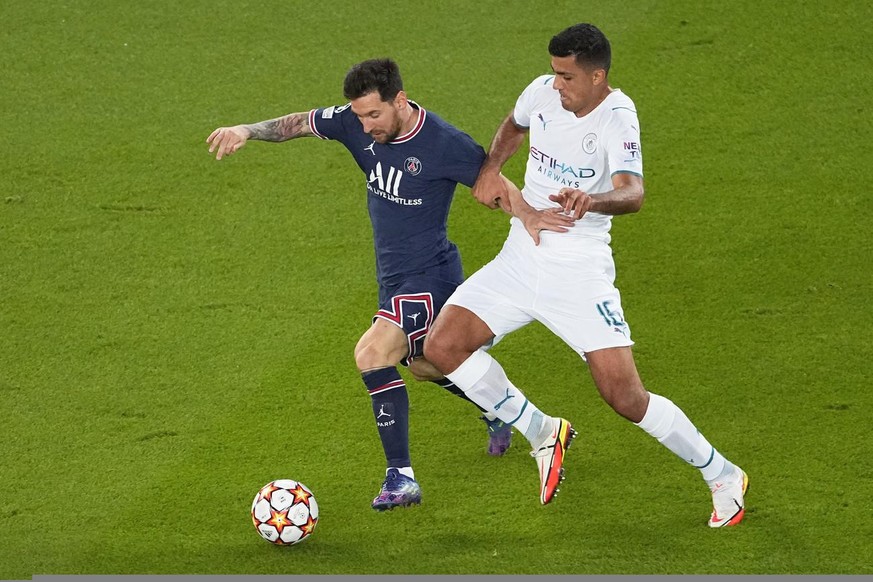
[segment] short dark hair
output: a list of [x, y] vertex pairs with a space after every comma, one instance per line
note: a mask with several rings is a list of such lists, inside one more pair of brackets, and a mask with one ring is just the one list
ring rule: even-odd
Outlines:
[[574, 56], [578, 65], [586, 69], [594, 69], [603, 68], [608, 74], [611, 63], [611, 48], [608, 39], [598, 28], [591, 24], [585, 23], [580, 23], [563, 30], [552, 38], [548, 46], [550, 55], [557, 57]]
[[388, 58], [382, 59], [372, 59], [353, 65], [346, 75], [344, 82], [344, 96], [350, 100], [356, 99], [377, 90], [382, 101], [392, 101], [403, 88], [399, 68], [396, 62]]

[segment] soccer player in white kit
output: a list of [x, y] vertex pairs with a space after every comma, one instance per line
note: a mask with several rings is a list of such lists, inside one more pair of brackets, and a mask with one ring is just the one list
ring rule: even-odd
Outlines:
[[[639, 123], [632, 99], [607, 84], [612, 52], [607, 38], [592, 24], [577, 24], [554, 36], [549, 45], [553, 74], [537, 78], [521, 93], [511, 114], [499, 126], [473, 192], [480, 202], [491, 207], [510, 206], [515, 213], [506, 242], [499, 254], [458, 288], [444, 307], [424, 346], [426, 357], [473, 400], [522, 433], [531, 442], [540, 473], [540, 498], [543, 505], [551, 501], [563, 476], [564, 453], [576, 433], [568, 421], [544, 414], [510, 382], [499, 363], [482, 347], [537, 319], [586, 360], [599, 393], [616, 412], [639, 426], [700, 472], [712, 491], [713, 507], [709, 522], [711, 528], [738, 524], [743, 517], [748, 476], [719, 453], [671, 400], [645, 390], [634, 365], [630, 328], [624, 319], [619, 292], [614, 285], [615, 271], [610, 245], [611, 216], [639, 211], [644, 195]], [[527, 133], [530, 139], [522, 197], [532, 207], [525, 212], [517, 193], [498, 176], [502, 166], [520, 147]], [[546, 218], [562, 211], [576, 221], [571, 227], [541, 231]]]

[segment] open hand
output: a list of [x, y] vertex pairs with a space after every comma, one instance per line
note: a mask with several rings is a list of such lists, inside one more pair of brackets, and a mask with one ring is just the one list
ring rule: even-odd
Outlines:
[[544, 230], [563, 233], [568, 231], [574, 224], [574, 220], [571, 216], [564, 214], [562, 208], [550, 208], [545, 210], [533, 211], [520, 218], [523, 223], [525, 228], [534, 241], [535, 245], [539, 245], [540, 241], [540, 232]]
[[550, 195], [549, 199], [561, 205], [564, 212], [575, 220], [579, 219], [589, 210], [592, 200], [591, 196], [581, 190], [570, 188], [563, 188], [556, 194]]
[[217, 150], [216, 159], [220, 160], [226, 155], [231, 155], [245, 145], [249, 136], [249, 132], [241, 126], [236, 126], [232, 127], [221, 127], [213, 131], [206, 140], [209, 145], [209, 152], [212, 153]]

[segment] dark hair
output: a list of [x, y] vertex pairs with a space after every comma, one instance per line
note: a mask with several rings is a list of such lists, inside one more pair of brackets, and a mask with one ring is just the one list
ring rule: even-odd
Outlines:
[[392, 101], [403, 88], [398, 64], [391, 59], [385, 58], [383, 59], [372, 59], [353, 65], [346, 75], [344, 82], [344, 96], [350, 100], [356, 99], [377, 90], [382, 101]]
[[574, 56], [578, 65], [586, 69], [594, 69], [603, 68], [608, 74], [611, 63], [611, 50], [609, 41], [601, 31], [592, 24], [580, 23], [563, 30], [552, 38], [548, 47], [550, 55], [557, 57]]

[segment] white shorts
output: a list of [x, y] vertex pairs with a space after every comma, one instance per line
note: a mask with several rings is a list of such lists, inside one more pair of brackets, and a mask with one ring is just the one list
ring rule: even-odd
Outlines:
[[471, 311], [484, 321], [495, 335], [499, 338], [537, 319], [584, 358], [586, 352], [607, 348], [633, 345], [629, 326], [625, 322], [618, 289], [614, 285], [614, 264], [608, 243], [554, 233], [543, 233], [540, 245], [536, 247], [524, 228], [513, 227], [500, 253], [455, 290], [445, 305], [458, 305]]

